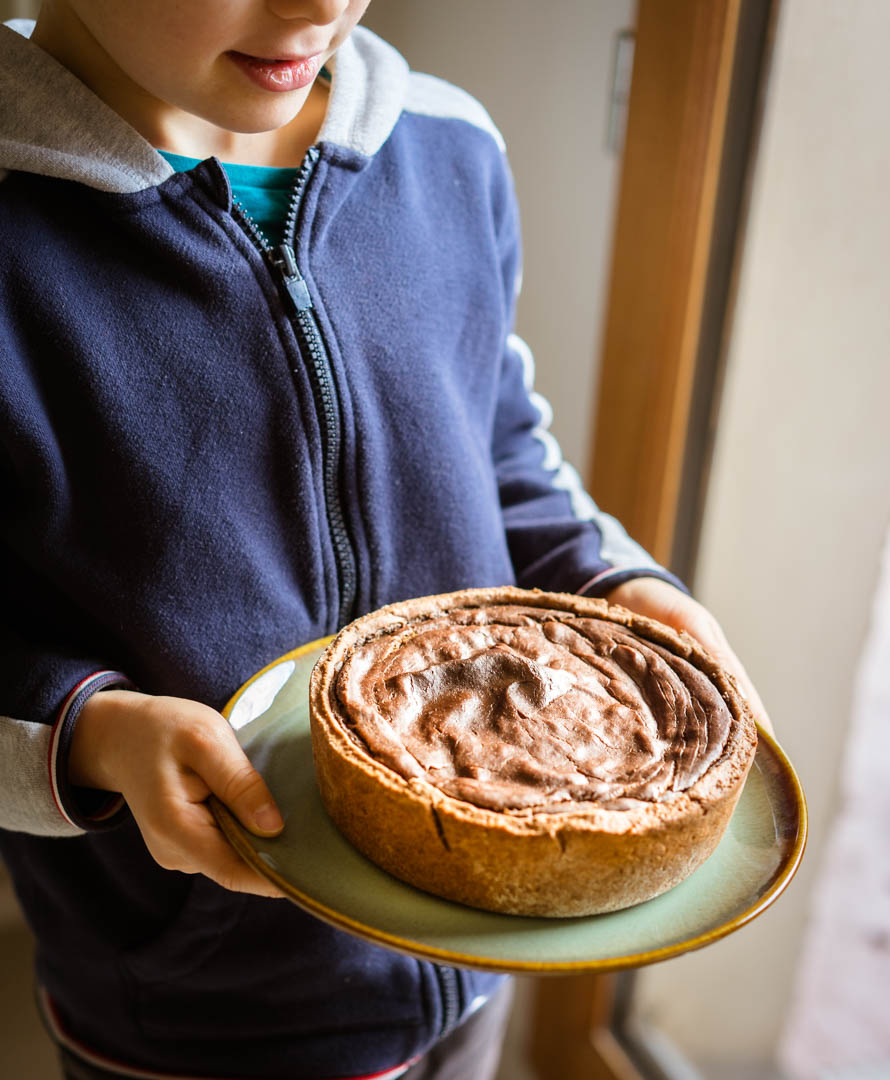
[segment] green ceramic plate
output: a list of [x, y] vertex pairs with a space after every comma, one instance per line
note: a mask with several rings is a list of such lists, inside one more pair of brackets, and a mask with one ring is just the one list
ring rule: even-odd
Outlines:
[[280, 837], [266, 841], [246, 832], [219, 802], [211, 803], [221, 827], [243, 858], [280, 886], [293, 901], [321, 919], [375, 943], [427, 959], [497, 971], [540, 974], [604, 972], [651, 963], [709, 944], [746, 924], [767, 908], [786, 887], [801, 860], [806, 836], [806, 812], [803, 794], [792, 766], [776, 743], [762, 732], [753, 768], [727, 831], [716, 851], [692, 876], [662, 896], [620, 912], [567, 919], [530, 918], [483, 912], [434, 897], [396, 880], [363, 857], [340, 834], [325, 814], [315, 783], [308, 718], [308, 683], [311, 670], [327, 642], [322, 640], [300, 648], [265, 668], [237, 693], [225, 711], [251, 761], [265, 777], [287, 823]]

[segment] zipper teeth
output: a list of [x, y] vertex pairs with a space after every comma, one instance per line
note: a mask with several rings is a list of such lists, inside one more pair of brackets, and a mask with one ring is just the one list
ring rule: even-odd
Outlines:
[[[309, 355], [328, 436], [328, 450], [324, 462], [324, 482], [329, 522], [341, 576], [341, 600], [339, 614], [340, 626], [348, 622], [354, 601], [355, 577], [350, 541], [339, 495], [338, 470], [341, 444], [339, 411], [325, 363], [325, 357], [317, 325], [311, 312], [307, 310], [296, 313], [301, 333], [301, 341]], [[336, 431], [336, 442], [330, 435]]]
[[245, 227], [249, 237], [262, 256], [270, 255], [272, 251], [272, 246], [268, 239], [237, 197], [233, 195], [233, 209], [236, 213], [235, 215]]
[[[317, 148], [311, 147], [297, 172], [289, 199], [284, 228], [284, 242], [289, 244], [294, 235], [299, 208], [309, 176], [319, 155]], [[273, 245], [260, 227], [246, 210], [238, 197], [233, 195], [233, 205], [242, 221], [247, 227], [248, 233], [261, 253], [267, 255], [273, 251]]]
[[[327, 513], [340, 579], [340, 601], [337, 629], [348, 622], [352, 614], [356, 585], [355, 566], [339, 493], [338, 473], [341, 445], [340, 418], [320, 332], [313, 311], [306, 309], [295, 312], [300, 343], [311, 359], [310, 369], [323, 416], [326, 439], [323, 455], [324, 483]], [[319, 155], [317, 148], [313, 147], [308, 151], [294, 181], [284, 226], [284, 243], [292, 247], [298, 212], [309, 176]], [[274, 263], [274, 247], [237, 197], [233, 197], [233, 209], [244, 226], [249, 237], [261, 255]]]
[[443, 996], [443, 1019], [440, 1037], [449, 1033], [456, 1024], [459, 1014], [459, 993], [457, 983], [457, 974], [454, 969], [439, 965], [434, 965], [436, 970]]
[[295, 179], [288, 207], [284, 228], [284, 241], [290, 243], [295, 233], [297, 215], [309, 176], [319, 156], [319, 152], [316, 147], [310, 147], [302, 163]]

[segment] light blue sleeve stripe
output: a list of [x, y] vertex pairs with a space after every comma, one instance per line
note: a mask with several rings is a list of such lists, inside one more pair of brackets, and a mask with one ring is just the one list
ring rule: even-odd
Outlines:
[[[565, 492], [569, 497], [573, 514], [578, 520], [594, 522], [601, 535], [600, 555], [614, 568], [609, 573], [631, 569], [664, 573], [663, 568], [639, 545], [631, 539], [617, 520], [600, 509], [584, 488], [577, 471], [564, 459], [558, 442], [549, 429], [553, 418], [552, 409], [548, 401], [534, 390], [535, 365], [533, 354], [525, 341], [514, 333], [507, 338], [507, 347], [518, 356], [522, 364], [525, 389], [533, 406], [539, 414], [539, 421], [530, 434], [541, 443], [544, 455], [540, 468], [552, 474], [551, 482], [554, 488]], [[605, 573], [593, 580], [599, 581]]]

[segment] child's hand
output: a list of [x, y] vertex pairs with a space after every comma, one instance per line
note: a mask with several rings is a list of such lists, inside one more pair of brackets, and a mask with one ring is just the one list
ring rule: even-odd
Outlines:
[[69, 777], [72, 784], [119, 792], [124, 796], [153, 858], [166, 869], [203, 874], [228, 889], [273, 897], [281, 896], [281, 891], [245, 863], [225, 839], [204, 800], [213, 792], [227, 806], [246, 828], [263, 837], [278, 834], [284, 825], [266, 784], [247, 759], [227, 721], [213, 709], [192, 700], [153, 696], [122, 690], [97, 692], [89, 699], [79, 715], [69, 756]]
[[757, 721], [774, 736], [774, 730], [758, 693], [741, 663], [731, 648], [717, 620], [699, 603], [667, 582], [654, 577], [640, 577], [618, 586], [605, 596], [608, 601], [625, 607], [641, 615], [655, 619], [677, 630], [684, 630], [698, 641], [736, 681], [747, 699]]

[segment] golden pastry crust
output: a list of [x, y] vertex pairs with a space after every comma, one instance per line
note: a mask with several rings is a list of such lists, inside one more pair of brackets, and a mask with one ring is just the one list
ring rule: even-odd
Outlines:
[[[343, 834], [373, 862], [410, 884], [450, 900], [493, 911], [534, 916], [577, 916], [617, 910], [657, 896], [683, 880], [711, 854], [725, 831], [756, 750], [756, 725], [734, 681], [691, 637], [602, 600], [504, 587], [470, 590], [405, 601], [366, 615], [344, 628], [317, 663], [311, 677], [310, 706], [313, 749], [319, 788], [326, 810]], [[683, 791], [672, 791], [660, 801], [624, 800], [620, 809], [591, 800], [553, 806], [495, 810], [449, 795], [422, 773], [406, 777], [376, 758], [352, 729], [338, 691], [338, 678], [357, 650], [383, 636], [396, 635], [404, 638], [442, 618], [465, 619], [473, 609], [543, 609], [548, 620], [601, 620], [689, 663], [706, 677], [727, 707], [730, 719], [717, 758]]]

